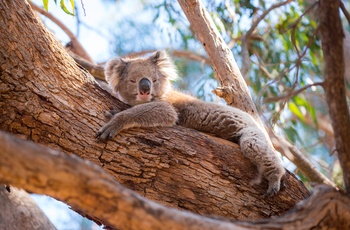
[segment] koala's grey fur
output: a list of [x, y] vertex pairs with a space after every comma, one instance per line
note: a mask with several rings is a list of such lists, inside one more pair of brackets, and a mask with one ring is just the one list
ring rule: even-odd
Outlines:
[[[266, 194], [271, 196], [280, 190], [281, 183], [281, 179], [285, 173], [285, 170], [275, 151], [262, 130], [259, 127], [254, 119], [248, 114], [236, 108], [201, 101], [193, 97], [171, 89], [170, 80], [177, 77], [177, 72], [175, 66], [164, 51], [159, 51], [148, 58], [120, 59], [113, 59], [107, 63], [105, 71], [106, 79], [110, 86], [120, 99], [133, 107], [129, 109], [116, 114], [111, 119], [105, 126], [101, 128], [97, 134], [99, 140], [111, 139], [122, 130], [134, 127], [167, 127], [177, 124], [215, 135], [224, 139], [239, 143], [242, 153], [258, 167], [259, 171], [259, 177], [255, 182], [260, 183], [262, 176], [268, 180], [269, 184]], [[148, 84], [149, 90], [144, 92], [140, 83], [141, 79]]]

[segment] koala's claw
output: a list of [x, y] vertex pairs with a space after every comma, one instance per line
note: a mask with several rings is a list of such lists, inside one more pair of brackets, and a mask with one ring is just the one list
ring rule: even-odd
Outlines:
[[96, 137], [97, 138], [99, 142], [107, 141], [111, 139], [112, 137], [111, 133], [107, 130], [109, 129], [104, 129], [104, 126], [102, 129], [97, 132]]
[[271, 197], [277, 194], [278, 192], [276, 188], [274, 188], [271, 190], [268, 189], [264, 194], [264, 197]]
[[108, 124], [102, 127], [96, 134], [96, 138], [97, 138], [99, 142], [102, 142], [110, 140], [116, 136], [120, 130], [121, 129], [116, 128], [114, 123], [108, 123]]

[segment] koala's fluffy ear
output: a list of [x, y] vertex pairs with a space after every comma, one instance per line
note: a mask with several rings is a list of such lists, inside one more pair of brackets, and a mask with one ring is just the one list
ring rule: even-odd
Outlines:
[[176, 67], [173, 62], [164, 50], [163, 50], [155, 52], [153, 55], [152, 54], [149, 58], [149, 60], [157, 66], [162, 75], [169, 79], [170, 80], [175, 80], [178, 76], [177, 70]]
[[115, 92], [118, 90], [118, 86], [120, 79], [125, 71], [126, 71], [127, 62], [122, 59], [118, 58], [116, 58], [107, 62], [105, 69], [105, 74], [106, 80], [109, 85]]

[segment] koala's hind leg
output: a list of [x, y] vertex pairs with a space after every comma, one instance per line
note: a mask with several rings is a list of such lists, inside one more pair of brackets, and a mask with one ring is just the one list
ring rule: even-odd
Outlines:
[[269, 184], [266, 193], [266, 195], [270, 196], [276, 194], [280, 190], [281, 184], [281, 180], [285, 173], [285, 170], [280, 161], [280, 160], [275, 151], [269, 144], [264, 134], [259, 128], [253, 126], [244, 128], [240, 131], [241, 137], [239, 142], [243, 155], [249, 159], [258, 167], [259, 173], [257, 180], [255, 180], [255, 183], [259, 182], [259, 179], [263, 178], [267, 179]]

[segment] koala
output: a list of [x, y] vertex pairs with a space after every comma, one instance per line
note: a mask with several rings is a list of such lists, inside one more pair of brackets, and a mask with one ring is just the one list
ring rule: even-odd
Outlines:
[[118, 58], [110, 60], [106, 65], [105, 72], [106, 80], [115, 93], [120, 100], [132, 106], [131, 108], [113, 115], [108, 123], [103, 126], [96, 135], [99, 141], [109, 140], [117, 135], [120, 131], [135, 127], [169, 127], [177, 124], [216, 136], [239, 144], [243, 155], [256, 165], [259, 171], [259, 175], [254, 183], [260, 183], [262, 178], [266, 178], [269, 184], [266, 193], [269, 196], [276, 194], [280, 190], [281, 184], [281, 180], [285, 173], [285, 170], [271, 143], [264, 133], [259, 127], [257, 123], [248, 113], [236, 108], [205, 102], [191, 96], [172, 89], [170, 81], [177, 78], [177, 71], [174, 64], [168, 56], [165, 51], [158, 51], [147, 58]]

